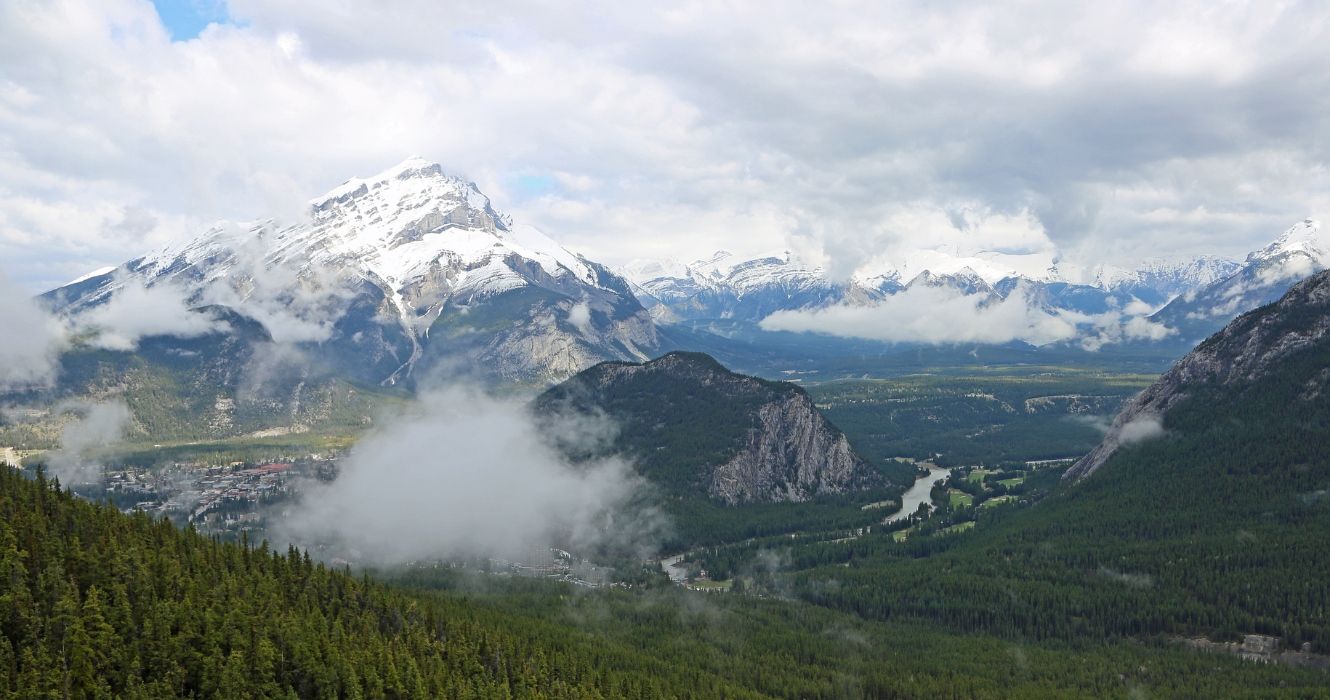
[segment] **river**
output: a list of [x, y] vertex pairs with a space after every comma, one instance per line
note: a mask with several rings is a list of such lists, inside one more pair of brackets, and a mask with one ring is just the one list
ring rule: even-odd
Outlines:
[[902, 495], [902, 507], [895, 513], [887, 518], [882, 522], [889, 523], [904, 519], [913, 514], [918, 508], [920, 503], [931, 502], [930, 493], [935, 484], [947, 478], [951, 469], [931, 465], [933, 464], [923, 461], [920, 465], [928, 467], [928, 474], [918, 478], [913, 486]]
[[[913, 486], [902, 495], [902, 507], [895, 513], [887, 517], [883, 522], [888, 523], [903, 519], [914, 513], [917, 509], [920, 503], [929, 502], [932, 486], [948, 477], [950, 469], [933, 465], [928, 462], [920, 462], [919, 465], [928, 468], [928, 474], [918, 478]], [[688, 566], [682, 562], [687, 553], [680, 553], [660, 560], [659, 564], [674, 583], [679, 584], [685, 583], [689, 574]], [[837, 541], [844, 541], [857, 538], [857, 535]]]

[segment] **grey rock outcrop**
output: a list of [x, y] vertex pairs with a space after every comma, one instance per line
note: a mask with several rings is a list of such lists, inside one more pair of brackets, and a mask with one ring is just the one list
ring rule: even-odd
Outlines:
[[708, 494], [729, 504], [748, 502], [803, 502], [819, 495], [843, 493], [863, 484], [865, 466], [851, 448], [846, 437], [827, 422], [817, 411], [807, 393], [791, 392], [758, 408], [758, 425], [749, 431], [742, 450], [729, 461], [714, 470]]

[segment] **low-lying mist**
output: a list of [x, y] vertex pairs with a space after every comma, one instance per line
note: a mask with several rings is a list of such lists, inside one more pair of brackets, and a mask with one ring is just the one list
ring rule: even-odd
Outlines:
[[44, 386], [53, 381], [57, 370], [57, 357], [65, 338], [65, 331], [61, 324], [44, 311], [27, 293], [12, 284], [0, 273], [0, 392]]
[[47, 463], [51, 474], [59, 479], [64, 486], [73, 486], [94, 483], [101, 479], [102, 465], [98, 452], [119, 442], [133, 418], [131, 411], [123, 401], [113, 400], [100, 403], [85, 401], [66, 402], [57, 407], [57, 412], [71, 415], [72, 419], [63, 426], [61, 434], [61, 448], [48, 456]]
[[551, 545], [578, 550], [603, 549], [646, 555], [662, 524], [654, 510], [636, 507], [644, 485], [627, 462], [614, 457], [573, 464], [564, 454], [568, 447], [602, 442], [613, 429], [605, 421], [541, 416], [539, 421], [522, 402], [491, 397], [473, 389], [453, 388], [426, 392], [409, 412], [392, 418], [353, 447], [333, 482], [304, 487], [300, 504], [289, 512], [274, 537], [362, 563], [383, 565], [449, 557], [498, 557], [520, 559]]

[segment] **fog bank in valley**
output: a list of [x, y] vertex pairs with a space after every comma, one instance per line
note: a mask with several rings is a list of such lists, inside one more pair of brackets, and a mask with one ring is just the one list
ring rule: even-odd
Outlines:
[[628, 508], [642, 485], [628, 463], [616, 457], [572, 465], [559, 448], [603, 440], [611, 431], [602, 421], [536, 419], [521, 402], [494, 398], [469, 388], [424, 392], [417, 405], [361, 440], [341, 463], [339, 477], [331, 483], [304, 488], [301, 503], [286, 519], [279, 536], [302, 546], [328, 545], [328, 550], [359, 562], [385, 564], [445, 557], [495, 556], [520, 558], [549, 545], [586, 548], [608, 545], [637, 548], [649, 547], [657, 517]]

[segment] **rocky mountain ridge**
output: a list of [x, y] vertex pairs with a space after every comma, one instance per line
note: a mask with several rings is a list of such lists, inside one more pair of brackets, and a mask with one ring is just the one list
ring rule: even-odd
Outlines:
[[[1085, 479], [1099, 469], [1122, 447], [1161, 434], [1167, 411], [1189, 396], [1189, 388], [1201, 385], [1227, 386], [1257, 382], [1291, 355], [1326, 341], [1330, 333], [1330, 273], [1329, 269], [1296, 284], [1278, 301], [1240, 316], [1179, 361], [1154, 384], [1131, 401], [1117, 417], [1102, 443], [1070, 468], [1063, 478], [1071, 480]], [[1300, 398], [1307, 401], [1319, 398], [1330, 381], [1330, 369], [1325, 369], [1309, 380]]]
[[1203, 287], [1180, 295], [1152, 316], [1152, 320], [1178, 330], [1180, 339], [1193, 344], [1221, 328], [1231, 319], [1244, 312], [1279, 299], [1294, 283], [1330, 266], [1330, 233], [1323, 230], [1318, 220], [1306, 219], [1291, 227], [1270, 244], [1259, 250], [1251, 252], [1235, 272]]
[[535, 403], [537, 411], [547, 414], [568, 411], [607, 417], [619, 430], [613, 450], [633, 456], [644, 476], [676, 494], [702, 493], [725, 504], [800, 502], [879, 484], [880, 478], [851, 448], [846, 437], [819, 413], [807, 393], [793, 384], [768, 381], [731, 372], [710, 357], [700, 353], [674, 352], [645, 363], [606, 362], [587, 369], [543, 394]]

